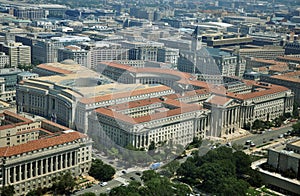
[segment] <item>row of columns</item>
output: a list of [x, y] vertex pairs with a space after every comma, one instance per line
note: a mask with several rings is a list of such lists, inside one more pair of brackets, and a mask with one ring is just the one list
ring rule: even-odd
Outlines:
[[6, 184], [16, 183], [17, 182], [35, 177], [53, 172], [70, 167], [76, 165], [77, 161], [76, 158], [77, 156], [75, 151], [71, 152], [69, 152], [62, 154], [57, 155], [47, 158], [34, 161], [6, 168]]
[[239, 122], [239, 117], [240, 119], [239, 112], [239, 108], [234, 108], [232, 109], [227, 109], [223, 111], [223, 126], [227, 126], [235, 124]]
[[137, 148], [143, 147], [147, 147], [150, 143], [149, 142], [149, 138], [148, 133], [144, 133], [142, 134], [136, 135], [132, 135], [128, 136], [131, 138], [128, 140], [132, 141], [132, 145]]

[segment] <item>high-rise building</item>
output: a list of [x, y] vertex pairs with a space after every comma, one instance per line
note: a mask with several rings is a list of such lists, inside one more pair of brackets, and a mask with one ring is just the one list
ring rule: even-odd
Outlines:
[[170, 63], [173, 67], [177, 67], [178, 60], [179, 54], [179, 49], [176, 49], [164, 47], [165, 48], [159, 48], [158, 50], [157, 57], [157, 61], [160, 62]]
[[4, 53], [5, 52], [0, 52], [0, 68], [8, 67], [10, 64], [9, 60], [9, 56]]
[[7, 41], [9, 42], [0, 43], [0, 50], [9, 56], [9, 66], [12, 67], [16, 67], [20, 65], [30, 65], [31, 63], [31, 48], [28, 46], [26, 46], [21, 43], [11, 41]]
[[153, 61], [157, 61], [157, 59], [158, 49], [163, 48], [164, 45], [162, 43], [147, 41], [149, 42], [145, 42], [131, 41], [133, 42], [127, 41], [123, 41], [121, 42], [120, 42], [123, 47], [129, 49], [129, 57], [127, 57], [131, 60], [136, 60]]
[[17, 6], [19, 7], [14, 7], [14, 16], [18, 17], [16, 18], [27, 19], [33, 20], [38, 19], [45, 18], [45, 11], [43, 9], [36, 7], [29, 7]]
[[92, 69], [96, 67], [98, 63], [104, 61], [123, 60], [128, 60], [128, 53], [129, 49], [123, 47], [119, 44], [104, 42], [97, 42], [92, 44], [90, 43], [84, 43], [80, 44], [82, 48], [88, 51], [89, 51], [88, 62], [88, 67]]

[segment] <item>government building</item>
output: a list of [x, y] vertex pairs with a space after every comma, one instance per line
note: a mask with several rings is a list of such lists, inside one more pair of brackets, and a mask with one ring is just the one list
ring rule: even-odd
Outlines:
[[14, 187], [15, 195], [24, 195], [30, 191], [39, 188], [44, 188], [51, 187], [54, 178], [61, 175], [66, 172], [71, 172], [75, 177], [83, 174], [87, 174], [91, 165], [92, 157], [92, 142], [87, 135], [83, 134], [42, 118], [33, 116], [28, 117], [21, 114], [16, 114], [5, 110], [0, 116], [1, 125], [0, 128], [0, 139], [1, 143], [0, 150], [0, 188], [11, 185]]
[[265, 121], [270, 121], [286, 113], [292, 113], [294, 98], [293, 92], [285, 87], [269, 83], [244, 80], [237, 78], [226, 77], [224, 85], [218, 84], [210, 84], [199, 80], [192, 74], [169, 69], [142, 67], [134, 67], [114, 62], [99, 62], [95, 72], [68, 60], [60, 63], [38, 65], [35, 71], [42, 77], [25, 80], [18, 85], [17, 92], [17, 107], [19, 112], [27, 112], [43, 116], [54, 121], [85, 133], [92, 133], [101, 139], [106, 138], [121, 146], [126, 146], [130, 144], [137, 148], [146, 148], [152, 141], [156, 144], [167, 142], [186, 145], [191, 142], [194, 137], [217, 137], [228, 138], [237, 133], [248, 123], [252, 124], [257, 119]]

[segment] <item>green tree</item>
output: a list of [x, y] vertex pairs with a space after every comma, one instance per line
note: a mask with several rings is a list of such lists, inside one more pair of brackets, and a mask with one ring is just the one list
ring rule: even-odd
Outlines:
[[293, 107], [293, 112], [292, 113], [294, 118], [299, 118], [299, 109], [298, 111], [299, 104], [296, 102], [294, 102]]
[[299, 136], [300, 136], [300, 122], [297, 123], [293, 125], [292, 126], [293, 130], [292, 131], [292, 135]]
[[219, 195], [223, 195], [228, 196], [226, 195], [242, 196], [246, 195], [246, 193], [248, 189], [249, 185], [245, 181], [241, 180], [239, 180], [233, 177], [228, 177], [230, 178], [224, 178], [222, 182], [223, 183], [218, 184], [217, 187], [217, 192], [214, 193]]
[[7, 186], [5, 186], [1, 188], [1, 196], [13, 196], [15, 194], [14, 187], [11, 185]]
[[262, 121], [258, 119], [256, 119], [253, 123], [252, 128], [256, 130], [259, 130], [264, 128], [264, 124], [263, 121]]
[[198, 174], [197, 172], [198, 170], [194, 162], [191, 161], [193, 160], [188, 159], [188, 160], [181, 164], [178, 170], [177, 171], [177, 175], [183, 177], [187, 183], [193, 183], [193, 184], [197, 183], [196, 180], [198, 178]]
[[255, 187], [261, 187], [263, 184], [262, 176], [261, 175], [258, 171], [254, 170], [250, 170], [248, 174], [249, 174], [250, 177], [245, 180], [252, 186]]
[[219, 160], [219, 161], [211, 163], [204, 163], [199, 169], [199, 175], [202, 181], [201, 185], [201, 189], [209, 193], [217, 193], [219, 188], [215, 185], [218, 185], [222, 183], [225, 178], [231, 177], [235, 177], [235, 170], [236, 170], [235, 166], [232, 162], [225, 160]]
[[32, 190], [25, 195], [27, 196], [40, 196], [44, 195], [47, 191], [46, 189], [43, 189], [39, 187], [40, 188], [35, 189], [37, 190]]
[[53, 181], [52, 190], [53, 190], [55, 194], [69, 194], [74, 188], [76, 184], [74, 178], [70, 172], [68, 172], [64, 174], [53, 179], [54, 183]]
[[149, 146], [148, 150], [151, 151], [156, 149], [155, 142], [153, 141], [152, 140]]
[[163, 167], [165, 169], [171, 173], [173, 176], [174, 174], [178, 169], [180, 166], [180, 162], [178, 160], [174, 160], [170, 162]]
[[147, 171], [143, 171], [141, 179], [145, 182], [147, 182], [152, 179], [154, 178], [158, 178], [159, 176], [155, 171], [151, 170], [145, 170]]
[[112, 179], [115, 173], [115, 169], [111, 166], [103, 163], [100, 159], [95, 159], [97, 160], [93, 160], [92, 163], [89, 173], [89, 175], [93, 176], [96, 179], [102, 181], [107, 181]]
[[280, 127], [281, 126], [283, 122], [281, 117], [278, 117], [273, 120], [275, 128], [276, 127]]
[[243, 174], [247, 174], [249, 172], [251, 164], [251, 160], [249, 156], [249, 155], [246, 154], [242, 151], [237, 151], [233, 153], [233, 155], [236, 167], [236, 173], [241, 175]]

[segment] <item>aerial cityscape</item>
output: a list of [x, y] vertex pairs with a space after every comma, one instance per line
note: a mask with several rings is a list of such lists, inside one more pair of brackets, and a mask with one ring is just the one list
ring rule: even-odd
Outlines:
[[157, 0], [153, 1], [137, 0], [0, 0], [0, 196], [76, 195], [81, 196], [176, 196], [220, 195], [225, 196], [300, 195], [300, 0]]

